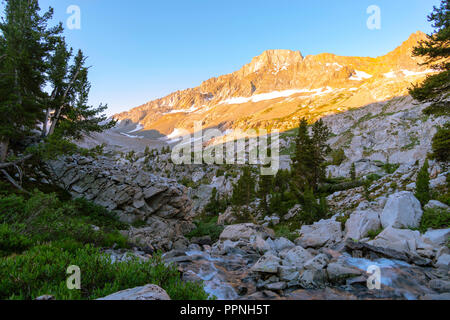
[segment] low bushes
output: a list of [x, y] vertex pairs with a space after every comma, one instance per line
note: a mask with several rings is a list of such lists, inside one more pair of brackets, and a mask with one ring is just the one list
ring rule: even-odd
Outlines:
[[[53, 295], [57, 300], [72, 299], [76, 300], [85, 299], [96, 299], [118, 291], [151, 283], [159, 286], [166, 290], [170, 297], [177, 300], [208, 299], [207, 295], [203, 290], [200, 284], [182, 282], [179, 273], [174, 265], [166, 266], [159, 255], [146, 262], [139, 261], [135, 258], [125, 262], [117, 262], [112, 264], [108, 256], [100, 253], [98, 249], [90, 245], [84, 246], [75, 242], [58, 242], [50, 244], [37, 246], [25, 252], [21, 255], [0, 259], [0, 299], [32, 299], [45, 294]], [[80, 266], [81, 290], [68, 290], [66, 282], [69, 275], [65, 272], [70, 265]]]

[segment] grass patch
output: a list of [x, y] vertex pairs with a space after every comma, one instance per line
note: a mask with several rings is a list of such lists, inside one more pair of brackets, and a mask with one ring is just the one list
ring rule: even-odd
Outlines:
[[224, 228], [223, 226], [217, 225], [218, 216], [209, 216], [205, 215], [198, 220], [194, 221], [196, 228], [186, 235], [187, 239], [192, 239], [193, 237], [197, 237], [210, 236], [213, 242], [217, 241]]
[[424, 210], [419, 228], [419, 231], [423, 233], [427, 231], [429, 228], [434, 229], [441, 229], [448, 228], [450, 224], [450, 211], [445, 209], [437, 208], [432, 208]]

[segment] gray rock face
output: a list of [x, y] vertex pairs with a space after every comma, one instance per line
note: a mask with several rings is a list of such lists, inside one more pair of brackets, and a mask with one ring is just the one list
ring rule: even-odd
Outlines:
[[278, 269], [280, 265], [280, 264], [281, 259], [269, 252], [267, 253], [261, 257], [252, 268], [253, 271], [258, 272], [267, 273], [271, 273], [275, 274], [278, 273]]
[[191, 209], [191, 201], [187, 195], [187, 189], [173, 180], [160, 177], [126, 164], [120, 164], [106, 157], [96, 159], [77, 156], [72, 156], [48, 162], [47, 166], [55, 183], [70, 192], [74, 198], [82, 197], [104, 207], [117, 214], [121, 221], [129, 223], [140, 221], [144, 222], [149, 226], [140, 232], [141, 237], [144, 233], [147, 238], [143, 239], [146, 245], [150, 245], [157, 249], [162, 249], [183, 236], [184, 232], [189, 232], [192, 228], [189, 216]]
[[435, 266], [440, 268], [449, 269], [450, 267], [450, 254], [442, 254], [437, 260], [435, 264]]
[[99, 299], [97, 300], [171, 300], [169, 296], [165, 290], [153, 284], [150, 284], [145, 286], [124, 290]]
[[330, 219], [328, 220], [322, 220], [311, 225], [303, 226], [300, 231], [301, 236], [295, 241], [300, 245], [306, 248], [310, 247], [315, 248], [333, 244], [339, 242], [342, 238], [341, 223]]
[[372, 210], [366, 210], [364, 211], [358, 211], [352, 214], [346, 222], [346, 233], [345, 238], [359, 240], [367, 236], [369, 231], [374, 230], [378, 230], [381, 226], [379, 217], [378, 213]]
[[378, 247], [389, 248], [396, 250], [400, 252], [415, 252], [419, 248], [429, 247], [422, 241], [419, 231], [414, 231], [406, 229], [397, 229], [390, 227], [381, 232], [374, 240], [369, 242], [370, 244]]
[[302, 268], [306, 262], [313, 258], [313, 256], [306, 250], [300, 246], [293, 247], [295, 248], [285, 250], [280, 253], [280, 257], [283, 259], [282, 263], [286, 266], [294, 266], [298, 268]]
[[437, 247], [440, 246], [444, 245], [448, 240], [450, 236], [450, 228], [446, 228], [448, 229], [431, 230], [426, 232], [422, 237], [423, 238], [425, 242], [429, 243]]
[[362, 275], [362, 271], [358, 269], [348, 266], [345, 265], [339, 262], [333, 262], [335, 263], [330, 263], [327, 268], [328, 278], [329, 276], [330, 281], [335, 282], [341, 282], [346, 279]]
[[235, 241], [242, 240], [248, 240], [252, 237], [260, 236], [261, 238], [266, 239], [270, 236], [273, 236], [273, 231], [264, 227], [260, 226], [250, 223], [246, 223], [242, 224], [239, 224], [226, 226], [220, 236], [220, 240], [224, 241], [227, 240]]
[[420, 202], [416, 199], [412, 193], [408, 191], [403, 191], [391, 195], [388, 199], [381, 215], [381, 223], [384, 228], [392, 227], [397, 228], [415, 228], [419, 226], [420, 222], [423, 212], [421, 208]]
[[450, 210], [450, 207], [443, 203], [439, 201], [435, 200], [430, 200], [424, 207], [424, 209], [441, 209]]

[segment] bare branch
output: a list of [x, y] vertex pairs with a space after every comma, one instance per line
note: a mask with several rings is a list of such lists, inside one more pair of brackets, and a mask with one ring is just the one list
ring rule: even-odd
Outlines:
[[31, 158], [33, 155], [30, 154], [22, 158], [12, 162], [6, 163], [0, 163], [0, 169], [8, 168], [9, 167], [13, 166], [17, 166], [17, 164], [19, 164]]
[[28, 193], [30, 193], [23, 189], [21, 185], [14, 180], [4, 169], [1, 169], [0, 171], [12, 185], [23, 192]]
[[[64, 105], [64, 102], [57, 110], [55, 116], [48, 133], [48, 136], [52, 134], [53, 134], [54, 130], [55, 130], [56, 124], [59, 119], [60, 115]], [[73, 84], [78, 76], [78, 75], [81, 70], [81, 65], [77, 70], [74, 76], [71, 80], [62, 97], [62, 99], [63, 103], [67, 95]]]

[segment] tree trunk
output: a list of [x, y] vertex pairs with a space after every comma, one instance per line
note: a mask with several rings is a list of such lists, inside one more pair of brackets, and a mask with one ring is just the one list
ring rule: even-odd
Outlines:
[[0, 137], [0, 162], [5, 162], [7, 156], [9, 145], [9, 138], [4, 137]]
[[47, 108], [46, 110], [46, 114], [45, 119], [43, 123], [41, 137], [44, 138], [47, 134], [47, 123], [49, 118], [50, 112], [50, 108]]

